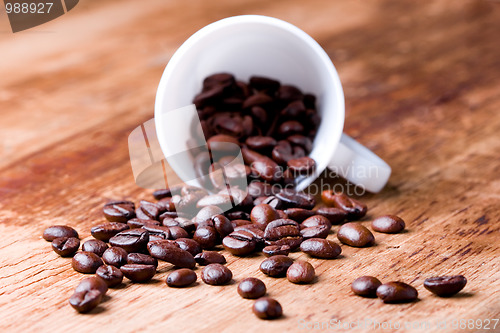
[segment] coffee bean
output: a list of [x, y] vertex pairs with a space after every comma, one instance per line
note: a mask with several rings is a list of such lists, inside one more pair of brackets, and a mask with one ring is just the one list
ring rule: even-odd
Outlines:
[[242, 211], [233, 211], [231, 212], [227, 212], [226, 215], [228, 219], [232, 221], [235, 220], [248, 220], [250, 223], [250, 214], [246, 212]]
[[315, 271], [313, 266], [309, 262], [303, 261], [296, 261], [289, 267], [286, 274], [289, 281], [293, 283], [300, 284], [304, 283], [305, 284], [310, 283], [314, 280], [315, 276]]
[[290, 188], [286, 188], [276, 194], [276, 197], [282, 200], [288, 208], [297, 208], [312, 209], [316, 203], [314, 197], [303, 192], [298, 192]]
[[238, 151], [239, 147], [239, 141], [234, 137], [229, 135], [223, 134], [218, 134], [211, 137], [207, 140], [207, 146], [211, 151], [226, 152]]
[[119, 268], [121, 266], [126, 264], [127, 263], [127, 259], [128, 253], [123, 248], [119, 247], [109, 247], [102, 255], [102, 259], [107, 265], [111, 265]]
[[142, 229], [131, 229], [120, 232], [108, 240], [112, 246], [116, 246], [124, 248], [128, 253], [136, 252], [140, 252], [144, 250], [149, 240], [149, 231]]
[[130, 229], [138, 228], [142, 228], [144, 226], [148, 224], [151, 225], [155, 225], [159, 226], [160, 224], [160, 222], [155, 220], [151, 220], [149, 219], [145, 220], [145, 219], [134, 218], [127, 221], [127, 225], [128, 225]]
[[297, 174], [302, 174], [311, 175], [313, 171], [314, 171], [316, 167], [316, 163], [315, 162], [312, 158], [308, 157], [300, 157], [302, 158], [297, 158], [288, 160], [287, 165], [291, 171]]
[[416, 289], [410, 285], [402, 282], [389, 282], [381, 285], [377, 288], [376, 295], [386, 303], [404, 303], [411, 302], [415, 301], [418, 297], [418, 293]]
[[97, 269], [96, 274], [99, 277], [103, 279], [106, 283], [108, 287], [114, 287], [122, 283], [123, 278], [123, 274], [120, 269], [114, 266], [108, 265], [102, 265]]
[[152, 257], [161, 260], [166, 261], [176, 266], [183, 268], [189, 268], [191, 269], [195, 267], [196, 263], [192, 254], [187, 251], [180, 249], [177, 244], [167, 240], [161, 241], [154, 241], [148, 243], [148, 250]]
[[197, 281], [197, 276], [195, 272], [190, 269], [184, 268], [173, 271], [169, 274], [166, 279], [166, 284], [170, 287], [184, 287], [188, 286], [192, 284]]
[[103, 263], [100, 257], [94, 253], [90, 252], [78, 252], [73, 256], [72, 261], [72, 266], [75, 271], [82, 273], [90, 274], [94, 274], [96, 271]]
[[325, 217], [329, 220], [331, 224], [338, 224], [343, 222], [347, 217], [347, 212], [339, 208], [329, 207], [320, 207], [322, 208], [318, 208], [315, 212], [317, 214]]
[[236, 228], [240, 226], [251, 225], [252, 223], [251, 221], [247, 220], [241, 220], [237, 219], [239, 220], [232, 220], [231, 222], [233, 226], [233, 228]]
[[269, 257], [277, 255], [283, 255], [288, 256], [291, 250], [290, 246], [286, 245], [272, 245], [264, 247], [262, 251], [266, 257]]
[[329, 219], [322, 215], [314, 215], [304, 220], [301, 224], [301, 228], [307, 228], [312, 227], [323, 226], [327, 228], [329, 230], [331, 230], [332, 225]]
[[278, 214], [280, 219], [288, 219], [288, 215], [282, 210], [277, 210]]
[[175, 239], [185, 238], [189, 237], [189, 233], [183, 228], [179, 226], [171, 226], [170, 228], [169, 226], [170, 235], [172, 239], [177, 240]]
[[270, 182], [274, 182], [278, 181], [280, 176], [281, 172], [280, 168], [277, 163], [270, 158], [266, 156], [262, 155], [260, 158], [251, 163], [250, 167], [255, 174], [260, 178], [265, 181]]
[[212, 215], [211, 220], [218, 234], [220, 239], [222, 239], [234, 231], [233, 225], [229, 219], [223, 215], [218, 214], [218, 215], [213, 216]]
[[63, 257], [67, 257], [71, 256], [77, 252], [79, 248], [80, 244], [80, 240], [78, 238], [72, 237], [60, 237], [54, 239], [51, 244], [54, 252]]
[[264, 236], [266, 241], [266, 245], [288, 245], [293, 250], [299, 246], [303, 239], [300, 233], [300, 229], [298, 223], [292, 220], [288, 219], [279, 219], [269, 223], [265, 229]]
[[110, 238], [121, 232], [129, 229], [130, 228], [128, 224], [117, 222], [108, 222], [95, 226], [91, 228], [91, 233], [94, 238], [101, 240], [105, 242], [108, 242]]
[[256, 93], [256, 94], [249, 96], [243, 103], [242, 108], [244, 109], [248, 109], [257, 106], [265, 107], [267, 105], [273, 102], [273, 100], [271, 97], [264, 93]]
[[266, 294], [266, 288], [265, 284], [261, 280], [256, 278], [250, 277], [251, 278], [246, 278], [239, 283], [237, 291], [241, 297], [248, 299], [256, 299], [261, 297]]
[[161, 212], [161, 211], [157, 204], [143, 200], [142, 200], [139, 207], [135, 210], [135, 215], [140, 219], [146, 219], [157, 220]]
[[157, 259], [149, 255], [140, 253], [131, 253], [127, 255], [127, 264], [137, 264], [150, 265], [155, 266], [156, 269], [158, 267], [158, 263]]
[[256, 151], [264, 154], [269, 153], [271, 152], [273, 148], [277, 143], [277, 142], [273, 137], [265, 136], [255, 136], [247, 138], [246, 142], [245, 142], [249, 148]]
[[120, 269], [124, 276], [133, 282], [140, 282], [138, 283], [145, 282], [151, 280], [156, 272], [156, 268], [154, 265], [134, 264], [127, 264], [120, 267]]
[[213, 263], [208, 265], [203, 268], [201, 275], [202, 280], [207, 284], [212, 285], [222, 285], [226, 284], [230, 282], [232, 278], [232, 272], [226, 267], [222, 265], [217, 263]]
[[260, 268], [261, 272], [269, 276], [274, 277], [282, 277], [286, 275], [287, 269], [293, 264], [293, 260], [287, 256], [283, 255], [276, 255], [270, 257], [261, 262]]
[[252, 310], [257, 317], [261, 319], [273, 319], [281, 317], [283, 313], [282, 307], [280, 303], [274, 299], [267, 297], [262, 297], [257, 299], [254, 304]]
[[216, 206], [206, 206], [199, 210], [194, 219], [195, 222], [198, 223], [203, 222], [210, 219], [214, 216], [216, 215], [223, 214], [223, 210], [220, 207]]
[[330, 240], [318, 238], [312, 238], [302, 242], [300, 245], [300, 250], [305, 253], [313, 257], [325, 259], [333, 259], [339, 256], [341, 252], [341, 247], [334, 242]]
[[172, 197], [172, 190], [169, 188], [165, 188], [167, 189], [163, 189], [157, 190], [153, 192], [153, 196], [156, 200], [160, 200], [164, 198], [171, 197]]
[[76, 292], [70, 297], [69, 302], [72, 307], [76, 310], [81, 313], [86, 313], [98, 306], [102, 299], [103, 294], [97, 290], [90, 290], [88, 291]]
[[207, 225], [208, 226], [202, 226], [197, 228], [193, 236], [194, 240], [199, 243], [203, 250], [204, 249], [210, 249], [214, 248], [217, 244], [219, 237], [217, 232], [215, 228]]
[[208, 206], [217, 206], [223, 209], [230, 207], [232, 207], [232, 200], [231, 196], [227, 195], [219, 194], [212, 194], [214, 195], [209, 195], [202, 198], [196, 203], [197, 208], [202, 208]]
[[263, 229], [267, 226], [269, 222], [276, 220], [280, 218], [279, 214], [274, 208], [267, 204], [262, 204], [255, 206], [252, 210], [250, 214], [251, 221], [255, 224], [259, 225]]
[[108, 245], [103, 241], [96, 239], [91, 239], [89, 240], [84, 242], [82, 246], [82, 251], [91, 252], [95, 253], [96, 254], [101, 257], [106, 249], [108, 249]]
[[257, 245], [255, 240], [253, 234], [246, 230], [236, 230], [224, 238], [222, 243], [225, 249], [232, 254], [238, 256], [245, 256], [255, 251]]
[[108, 288], [106, 283], [102, 278], [93, 276], [91, 277], [87, 277], [81, 280], [77, 287], [75, 288], [75, 292], [81, 292], [91, 290], [97, 290], [104, 295], [107, 292]]
[[372, 221], [371, 226], [374, 231], [385, 233], [398, 233], [402, 231], [405, 227], [405, 223], [400, 217], [393, 215], [386, 215], [377, 218]]
[[347, 212], [347, 219], [352, 220], [359, 219], [366, 215], [367, 210], [367, 206], [361, 202], [355, 199], [349, 197], [343, 193], [336, 193], [332, 190], [326, 190], [322, 192], [322, 199], [325, 204], [329, 206], [333, 206], [341, 209]]
[[79, 238], [78, 233], [72, 228], [68, 226], [62, 225], [54, 225], [44, 230], [43, 237], [46, 240], [52, 242], [54, 239], [62, 237], [70, 237]]
[[196, 254], [194, 258], [197, 263], [201, 266], [205, 266], [214, 263], [223, 264], [227, 263], [225, 257], [221, 254], [215, 251], [204, 251], [204, 252]]
[[280, 210], [286, 207], [283, 201], [275, 196], [268, 196], [270, 197], [266, 197], [262, 198], [261, 202], [257, 202], [257, 198], [254, 202], [254, 205], [262, 204], [266, 204], [277, 210]]
[[262, 196], [269, 196], [273, 195], [277, 192], [277, 188], [273, 186], [270, 184], [258, 181], [253, 181], [248, 184], [247, 191], [248, 189], [248, 194], [255, 198]]
[[374, 244], [375, 240], [373, 234], [365, 227], [358, 223], [350, 222], [342, 225], [338, 231], [337, 236], [340, 241], [345, 244], [350, 246], [357, 247], [361, 247], [370, 246]]
[[200, 244], [196, 241], [192, 239], [188, 238], [180, 238], [175, 240], [175, 241], [181, 249], [187, 251], [193, 255], [194, 256], [202, 252], [202, 248]]
[[280, 82], [269, 78], [257, 76], [251, 76], [249, 82], [251, 87], [256, 90], [259, 91], [266, 91], [267, 93], [271, 93], [276, 91], [279, 87], [280, 86]]
[[279, 126], [278, 133], [279, 134], [284, 137], [287, 137], [294, 134], [302, 134], [304, 131], [304, 127], [300, 122], [293, 120], [289, 120], [291, 121], [286, 121], [284, 122]]
[[283, 211], [287, 214], [288, 218], [300, 223], [309, 218], [315, 215], [316, 215], [315, 211], [301, 208], [288, 208]]
[[273, 149], [271, 155], [273, 160], [280, 165], [287, 165], [288, 161], [294, 158], [293, 151], [293, 149], [289, 141], [284, 140], [280, 140], [277, 144]]
[[311, 152], [312, 148], [312, 143], [311, 139], [303, 135], [297, 134], [296, 135], [292, 135], [287, 138], [287, 141], [291, 142], [293, 145], [297, 145], [302, 147], [305, 151], [307, 153]]
[[281, 85], [277, 93], [277, 98], [281, 101], [287, 103], [289, 103], [296, 100], [302, 100], [303, 98], [303, 94], [300, 89], [292, 85]]
[[104, 205], [103, 209], [103, 213], [106, 219], [111, 222], [122, 222], [126, 223], [130, 219], [135, 217], [135, 204], [130, 201], [113, 201]]
[[327, 238], [328, 235], [330, 230], [327, 226], [321, 225], [317, 226], [316, 226], [304, 228], [299, 231], [301, 235], [304, 240], [312, 238]]
[[353, 281], [351, 285], [351, 289], [354, 294], [365, 297], [377, 297], [377, 288], [382, 284], [377, 278], [370, 276], [362, 276]]
[[305, 115], [306, 111], [306, 108], [303, 102], [299, 100], [297, 100], [288, 104], [280, 113], [281, 116], [285, 118], [292, 119], [296, 119], [301, 117]]
[[424, 287], [428, 290], [440, 297], [449, 297], [454, 295], [464, 288], [467, 282], [467, 280], [464, 276], [460, 275], [456, 275], [454, 276], [445, 276], [433, 277], [429, 278], [424, 281]]
[[151, 239], [154, 235], [155, 236], [160, 239], [171, 239], [171, 232], [170, 227], [155, 225], [157, 224], [148, 223], [144, 223], [144, 224], [141, 229], [147, 230]]

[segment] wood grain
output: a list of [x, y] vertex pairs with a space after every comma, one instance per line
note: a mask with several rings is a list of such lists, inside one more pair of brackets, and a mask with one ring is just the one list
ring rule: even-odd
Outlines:
[[[2, 16], [0, 43], [2, 58], [0, 65], [0, 224], [0, 332], [56, 332], [71, 329], [87, 332], [103, 329], [120, 332], [202, 330], [229, 332], [259, 331], [263, 332], [304, 331], [299, 324], [339, 320], [346, 322], [369, 319], [379, 322], [435, 323], [439, 318], [449, 320], [445, 331], [433, 327], [424, 331], [457, 332], [450, 325], [450, 320], [500, 318], [500, 255], [498, 237], [500, 226], [500, 115], [500, 43], [500, 4], [496, 1], [329, 1], [201, 1], [117, 1], [81, 2], [72, 12], [52, 22], [25, 32], [12, 34]], [[151, 193], [134, 185], [128, 159], [127, 134], [140, 123], [152, 117], [156, 87], [168, 59], [183, 41], [202, 26], [224, 17], [247, 13], [271, 15], [292, 22], [313, 36], [324, 47], [338, 69], [345, 90], [347, 110], [345, 131], [380, 155], [394, 168], [388, 186], [380, 194], [363, 196], [370, 209], [364, 224], [380, 214], [395, 213], [407, 220], [408, 232], [396, 235], [376, 234], [377, 246], [363, 250], [343, 246], [343, 257], [332, 261], [308, 259], [316, 269], [319, 280], [313, 285], [295, 286], [282, 279], [265, 278], [258, 269], [262, 257], [238, 259], [227, 254], [229, 268], [234, 272], [234, 284], [222, 288], [200, 284], [181, 290], [166, 287], [164, 280], [171, 266], [163, 262], [153, 282], [146, 284], [127, 284], [119, 290], [111, 290], [106, 301], [89, 315], [78, 315], [66, 302], [82, 276], [71, 269], [70, 259], [59, 258], [41, 237], [42, 230], [51, 224], [70, 224], [87, 238], [92, 225], [103, 220], [100, 207], [110, 198], [151, 199]], [[415, 285], [421, 300], [413, 304], [383, 305], [378, 300], [355, 297], [348, 287], [357, 276], [371, 274], [385, 281], [402, 280]], [[240, 298], [236, 292], [236, 282], [251, 275], [264, 279], [270, 294], [283, 304], [285, 317], [272, 322], [258, 320], [250, 311], [252, 302]], [[421, 286], [424, 279], [435, 274], [464, 274], [469, 281], [463, 293], [451, 299], [435, 298]], [[316, 184], [333, 182], [324, 176]], [[306, 258], [302, 253], [293, 253], [292, 258]], [[389, 331], [381, 329], [356, 331]]]

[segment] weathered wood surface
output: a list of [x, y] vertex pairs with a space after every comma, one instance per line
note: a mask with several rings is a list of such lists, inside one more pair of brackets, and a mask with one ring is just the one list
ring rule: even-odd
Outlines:
[[[300, 331], [299, 320], [325, 322], [335, 319], [347, 322], [369, 319], [379, 322], [424, 323], [446, 318], [449, 332], [452, 319], [500, 318], [499, 228], [500, 224], [500, 92], [500, 3], [496, 1], [227, 1], [83, 1], [68, 14], [52, 22], [26, 32], [11, 34], [4, 12], [0, 26], [0, 158], [0, 332], [58, 332], [74, 327], [78, 332], [101, 330], [128, 332], [198, 330], [233, 332], [248, 331]], [[156, 87], [167, 61], [181, 42], [201, 27], [223, 17], [247, 13], [267, 14], [293, 22], [317, 39], [333, 59], [345, 88], [347, 111], [345, 131], [375, 151], [394, 168], [388, 187], [380, 194], [364, 196], [370, 211], [364, 223], [381, 214], [395, 213], [407, 220], [408, 232], [396, 235], [376, 234], [377, 246], [363, 250], [343, 246], [343, 258], [330, 261], [307, 259], [315, 266], [319, 280], [313, 285], [299, 286], [263, 276], [258, 269], [261, 258], [237, 259], [227, 254], [236, 282], [230, 286], [214, 287], [201, 284], [185, 289], [170, 289], [163, 282], [171, 265], [163, 264], [153, 283], [127, 285], [119, 290], [110, 290], [108, 300], [89, 315], [78, 315], [66, 302], [82, 275], [71, 270], [70, 259], [60, 259], [40, 236], [44, 228], [53, 224], [71, 224], [86, 238], [92, 225], [102, 220], [101, 205], [110, 198], [151, 199], [150, 192], [138, 188], [133, 181], [128, 159], [127, 136], [134, 127], [152, 117]], [[371, 274], [385, 281], [401, 280], [414, 284], [420, 293], [419, 302], [402, 305], [382, 305], [379, 300], [354, 297], [348, 286], [357, 276]], [[282, 303], [286, 317], [272, 322], [258, 320], [250, 311], [252, 302], [238, 297], [236, 283], [249, 275], [264, 279], [270, 294]], [[436, 274], [464, 274], [470, 281], [458, 298], [442, 299], [433, 296], [422, 287], [423, 279]], [[300, 252], [291, 257], [304, 257]]]

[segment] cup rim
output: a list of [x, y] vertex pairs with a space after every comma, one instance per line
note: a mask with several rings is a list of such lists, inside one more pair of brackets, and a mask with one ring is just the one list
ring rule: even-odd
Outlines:
[[258, 15], [241, 15], [224, 18], [207, 25], [197, 31], [186, 40], [175, 52], [167, 64], [161, 78], [156, 92], [155, 109], [154, 113], [155, 117], [155, 122], [158, 139], [162, 151], [165, 151], [165, 145], [162, 141], [163, 133], [161, 122], [162, 106], [165, 102], [165, 93], [167, 85], [174, 69], [191, 47], [200, 40], [221, 29], [225, 29], [233, 25], [246, 24], [250, 23], [268, 25], [281, 29], [296, 36], [312, 49], [322, 62], [322, 64], [328, 72], [328, 76], [331, 77], [334, 96], [336, 112], [335, 121], [335, 125], [336, 133], [330, 135], [328, 139], [332, 140], [327, 144], [332, 148], [322, 151], [322, 157], [321, 161], [316, 161], [317, 165], [314, 174], [300, 181], [295, 188], [298, 190], [303, 190], [313, 182], [327, 167], [334, 155], [339, 143], [343, 131], [345, 115], [345, 103], [343, 89], [336, 68], [324, 49], [308, 34], [296, 26], [290, 23], [280, 19], [268, 16]]

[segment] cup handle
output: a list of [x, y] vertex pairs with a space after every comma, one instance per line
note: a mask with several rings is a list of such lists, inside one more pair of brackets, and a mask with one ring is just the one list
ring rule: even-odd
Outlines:
[[363, 187], [370, 192], [376, 193], [383, 189], [389, 178], [391, 173], [391, 167], [383, 160], [368, 149], [347, 135], [342, 133], [341, 139], [332, 159], [328, 165], [329, 169], [353, 183]]

